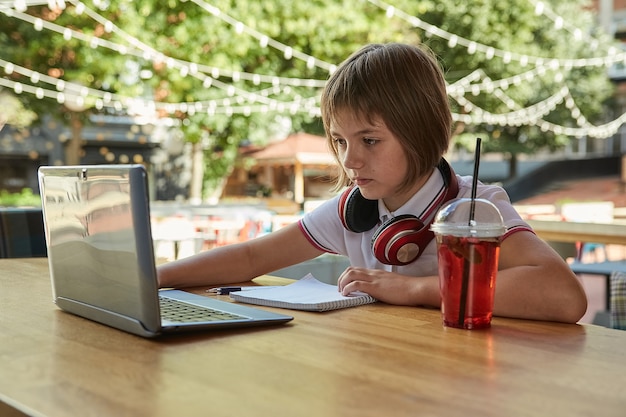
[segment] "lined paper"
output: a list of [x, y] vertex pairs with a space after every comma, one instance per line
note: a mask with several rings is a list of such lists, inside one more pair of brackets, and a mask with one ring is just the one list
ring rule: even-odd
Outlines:
[[311, 273], [289, 285], [270, 288], [248, 289], [244, 291], [236, 291], [229, 294], [232, 299], [239, 302], [289, 309], [313, 311], [326, 311], [373, 303], [378, 301], [369, 295], [361, 292], [354, 293], [348, 296], [343, 296], [338, 290], [337, 286], [320, 282]]

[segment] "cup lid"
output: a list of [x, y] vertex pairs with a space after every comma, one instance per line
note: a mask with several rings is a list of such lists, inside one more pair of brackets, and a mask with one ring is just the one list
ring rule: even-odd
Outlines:
[[506, 229], [500, 212], [496, 206], [491, 202], [485, 199], [458, 198], [452, 200], [438, 210], [430, 229], [435, 233], [463, 237], [500, 237], [505, 233]]

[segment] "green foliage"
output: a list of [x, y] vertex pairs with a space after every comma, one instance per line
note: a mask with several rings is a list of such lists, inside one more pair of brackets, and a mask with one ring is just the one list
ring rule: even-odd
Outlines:
[[37, 119], [37, 114], [34, 112], [25, 108], [22, 102], [16, 97], [0, 87], [0, 109], [3, 109], [0, 113], [0, 131], [4, 124], [9, 124], [17, 128], [23, 128], [27, 127]]
[[41, 207], [41, 200], [39, 194], [34, 194], [31, 189], [25, 188], [19, 193], [11, 193], [6, 190], [0, 190], [0, 206], [11, 207]]
[[[266, 82], [259, 85], [245, 79], [232, 79], [224, 70], [291, 78], [325, 80], [329, 72], [298, 59], [287, 59], [281, 51], [261, 44], [255, 37], [237, 31], [218, 16], [201, 7], [202, 2], [167, 0], [111, 0], [107, 2], [84, 3], [125, 32], [164, 55], [161, 62], [101, 47], [93, 48], [87, 42], [46, 31], [38, 31], [30, 24], [0, 13], [0, 46], [3, 58], [40, 72], [93, 88], [131, 97], [144, 97], [167, 103], [225, 101], [237, 104], [237, 98], [220, 84], [251, 92], [270, 90]], [[450, 46], [447, 40], [432, 36], [397, 16], [387, 17], [384, 10], [365, 0], [316, 0], [306, 1], [264, 0], [214, 0], [206, 3], [256, 31], [292, 48], [332, 64], [337, 64], [365, 43], [395, 41], [428, 44], [440, 56], [448, 82], [453, 83], [480, 68], [491, 80], [503, 79], [530, 70], [516, 61], [505, 62], [499, 57], [488, 59], [481, 53], [470, 54], [464, 46]], [[496, 48], [533, 56], [565, 58], [603, 56], [613, 41], [599, 35], [600, 47], [594, 51], [588, 42], [573, 40], [569, 32], [557, 28], [544, 16], [536, 16], [532, 1], [471, 0], [397, 0], [392, 3], [396, 9], [455, 34]], [[261, 144], [279, 134], [284, 134], [283, 119], [289, 117], [291, 131], [305, 130], [320, 134], [320, 119], [308, 113], [253, 112], [249, 114], [211, 113], [204, 110], [168, 115], [179, 118], [186, 141], [201, 143], [205, 152], [205, 181], [209, 187], [230, 171], [241, 142]], [[566, 84], [588, 122], [600, 124], [613, 90], [603, 68], [561, 68], [562, 80], [551, 69], [529, 81], [510, 86], [505, 92], [520, 108], [527, 107], [552, 95]], [[458, 123], [454, 146], [471, 148], [475, 135], [483, 136], [484, 152], [497, 151], [513, 155], [561, 148], [570, 138], [541, 130], [535, 126], [504, 127], [492, 125], [468, 126]], [[50, 11], [47, 6], [29, 6], [28, 13], [98, 38], [124, 44], [128, 41], [84, 13], [79, 14], [73, 4], [68, 2], [66, 11]], [[595, 25], [586, 0], [543, 1], [569, 23], [589, 32]], [[210, 87], [168, 64], [167, 57], [184, 62], [192, 62], [222, 70]], [[52, 99], [41, 100], [23, 94], [21, 100], [28, 101], [30, 109], [65, 119], [67, 109]], [[293, 85], [271, 93], [271, 99], [291, 101], [297, 96], [305, 99], [318, 97], [319, 89]], [[474, 104], [494, 114], [512, 111], [490, 91], [470, 98]], [[569, 111], [562, 103], [543, 119], [564, 126], [577, 126]], [[463, 113], [464, 109], [452, 99], [455, 112]], [[19, 82], [24, 77], [6, 74]]]
[[[533, 1], [512, 2], [493, 0], [441, 0], [436, 2], [403, 0], [395, 3], [397, 7], [420, 15], [423, 20], [463, 37], [500, 49], [544, 58], [548, 61], [553, 58], [587, 58], [606, 55], [609, 47], [617, 45], [608, 36], [595, 32], [596, 23], [586, 0], [558, 1], [544, 1], [554, 12], [563, 17], [566, 22], [597, 38], [599, 46], [594, 48], [587, 40], [575, 40], [568, 30], [555, 28], [553, 23], [544, 16], [536, 16]], [[567, 86], [582, 114], [593, 124], [603, 124], [615, 89], [606, 75], [606, 68], [601, 66], [553, 70], [549, 69], [530, 80], [509, 87], [505, 92], [522, 109], [544, 100], [555, 93], [563, 86]], [[475, 136], [483, 136], [483, 152], [503, 152], [513, 157], [520, 153], [531, 154], [544, 149], [553, 151], [562, 148], [571, 138], [548, 131], [543, 131], [535, 125], [511, 126], [480, 125], [468, 126], [457, 124], [457, 135], [454, 146], [472, 149]], [[465, 47], [450, 47], [446, 40], [433, 37], [424, 39], [440, 56], [446, 71], [448, 82], [452, 83], [466, 76], [476, 69], [480, 69], [493, 81], [513, 76], [532, 69], [531, 64], [525, 67], [515, 61], [506, 63], [500, 58], [486, 59], [482, 53], [469, 54]], [[495, 114], [511, 112], [509, 108], [491, 92], [468, 98], [477, 106]], [[578, 127], [569, 109], [562, 103], [543, 119], [561, 126]], [[452, 100], [455, 111], [463, 114], [463, 109]]]
[[[159, 46], [159, 51], [172, 58], [201, 63], [226, 70], [294, 78], [323, 80], [328, 77], [328, 72], [319, 68], [311, 68], [300, 59], [285, 59], [282, 52], [270, 47], [262, 47], [257, 39], [246, 34], [237, 34], [231, 26], [196, 5], [185, 2], [163, 2], [144, 0], [137, 2], [126, 2], [125, 12], [116, 17], [116, 24], [147, 44]], [[372, 16], [379, 20], [385, 15], [381, 11], [360, 0], [338, 2], [334, 0], [319, 0], [312, 2], [260, 2], [251, 0], [233, 1], [221, 0], [210, 3], [226, 14], [257, 31], [297, 50], [331, 63], [338, 63], [363, 44], [374, 41], [401, 40], [403, 31], [392, 27], [378, 33], [370, 29], [381, 25], [374, 22]], [[205, 186], [212, 189], [231, 170], [240, 144], [244, 141], [262, 145], [279, 134], [284, 135], [290, 132], [281, 131], [280, 122], [286, 116], [271, 112], [246, 115], [212, 114], [203, 113], [181, 114], [183, 134], [188, 142], [202, 142], [205, 153]], [[184, 77], [165, 66], [156, 67], [149, 62], [141, 62], [142, 68], [152, 71], [156, 76], [146, 81], [166, 102], [193, 102], [230, 99], [226, 92], [218, 88], [205, 88], [199, 79]], [[287, 91], [277, 91], [270, 98], [290, 102], [295, 94], [305, 98], [317, 97], [319, 90], [306, 87], [290, 86]], [[311, 126], [320, 127], [319, 119], [308, 113], [287, 114], [293, 132]], [[244, 91], [267, 90], [268, 85], [257, 86], [246, 80], [235, 81], [224, 75], [218, 80]], [[405, 28], [406, 37], [412, 38], [411, 31]], [[355, 11], [346, 15], [346, 9]]]

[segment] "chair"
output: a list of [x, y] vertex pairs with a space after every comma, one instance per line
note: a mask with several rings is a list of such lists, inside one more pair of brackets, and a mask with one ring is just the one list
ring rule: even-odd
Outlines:
[[0, 208], [0, 258], [47, 257], [43, 219], [43, 214], [41, 208]]
[[612, 272], [610, 279], [611, 283], [610, 302], [611, 323], [611, 327], [617, 329], [626, 330], [626, 273], [619, 271]]

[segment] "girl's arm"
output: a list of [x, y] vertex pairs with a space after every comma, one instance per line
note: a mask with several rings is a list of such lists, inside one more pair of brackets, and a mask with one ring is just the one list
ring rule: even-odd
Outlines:
[[502, 242], [499, 263], [499, 272], [496, 283], [494, 314], [503, 316], [532, 319], [548, 320], [575, 323], [585, 314], [587, 307], [587, 298], [581, 283], [564, 260], [545, 242], [530, 232], [517, 232]]
[[308, 242], [296, 222], [269, 234], [244, 242], [216, 248], [202, 252], [193, 256], [164, 264], [157, 267], [159, 283], [160, 287], [185, 287], [226, 284], [246, 281], [270, 272], [317, 257], [323, 253]]
[[[531, 232], [519, 231], [507, 237], [501, 245], [493, 315], [517, 318], [544, 320], [575, 323], [585, 314], [587, 306], [587, 297], [578, 279], [561, 257], [548, 245]], [[439, 307], [441, 303], [439, 291], [439, 281], [437, 276], [415, 277], [379, 270], [349, 267], [339, 278], [339, 289], [345, 294], [355, 291], [363, 291], [384, 302], [392, 304]]]

